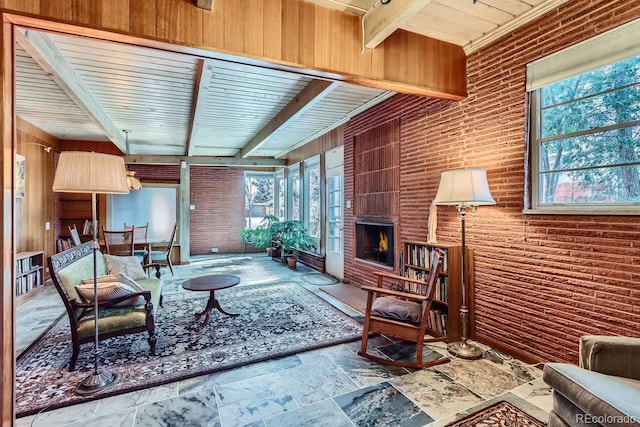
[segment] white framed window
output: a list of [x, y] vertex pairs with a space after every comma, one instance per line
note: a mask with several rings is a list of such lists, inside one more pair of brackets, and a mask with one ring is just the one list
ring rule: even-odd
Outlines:
[[275, 172], [274, 177], [274, 195], [275, 199], [274, 208], [274, 215], [278, 217], [280, 221], [286, 220], [286, 191], [285, 170], [284, 168]]
[[301, 199], [300, 176], [300, 163], [293, 165], [288, 168], [287, 187], [288, 213], [287, 217], [291, 220], [301, 220]]
[[245, 171], [245, 228], [249, 229], [257, 227], [265, 215], [274, 215], [274, 174], [271, 172], [263, 172]]
[[527, 83], [530, 94], [531, 196], [531, 213], [610, 214], [640, 214], [640, 43], [637, 36], [627, 32], [640, 30], [640, 20], [581, 43], [528, 65]]
[[320, 156], [318, 155], [304, 161], [304, 188], [303, 192], [304, 208], [304, 223], [307, 230], [312, 237], [316, 239], [316, 246], [319, 247], [319, 243], [321, 232], [321, 197], [320, 199], [321, 190]]

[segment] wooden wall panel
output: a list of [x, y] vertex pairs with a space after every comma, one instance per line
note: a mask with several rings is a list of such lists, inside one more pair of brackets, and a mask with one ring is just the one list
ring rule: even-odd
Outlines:
[[155, 0], [129, 0], [129, 32], [139, 35], [145, 35], [154, 38], [157, 36], [156, 29], [156, 23], [157, 9]]
[[302, 161], [313, 156], [323, 153], [343, 144], [344, 126], [341, 126], [325, 134], [297, 149], [287, 154], [287, 164], [291, 165]]
[[[462, 99], [467, 91], [464, 85], [465, 56], [461, 47], [416, 35], [404, 35], [397, 40], [385, 41], [373, 51], [362, 49], [361, 18], [336, 10], [324, 8], [312, 2], [297, 0], [216, 1], [212, 11], [198, 8], [193, 0], [47, 0], [18, 2], [14, 0], [0, 0], [9, 11], [27, 12], [45, 18], [50, 18], [95, 29], [113, 30], [159, 41], [206, 49], [262, 61], [268, 66], [288, 67], [292, 66], [321, 77], [329, 73], [343, 76], [346, 80], [380, 88], [452, 99]], [[81, 31], [87, 35], [93, 32], [85, 28]], [[375, 54], [375, 69], [371, 68]]]

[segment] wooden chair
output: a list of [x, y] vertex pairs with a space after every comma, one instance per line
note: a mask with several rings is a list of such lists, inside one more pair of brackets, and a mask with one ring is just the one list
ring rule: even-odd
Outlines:
[[133, 230], [120, 230], [116, 231], [106, 230], [104, 226], [102, 226], [102, 230], [105, 247], [105, 251], [107, 254], [121, 256], [133, 256], [134, 254]]
[[74, 225], [68, 227], [72, 241], [72, 242], [74, 246], [78, 246], [82, 243], [77, 229], [75, 224], [72, 224]]
[[175, 238], [177, 229], [177, 222], [174, 226], [171, 236], [165, 250], [158, 250], [154, 251], [152, 245], [149, 253], [149, 263], [152, 265], [167, 265], [173, 275], [172, 263], [171, 258], [173, 247], [175, 242]]
[[126, 225], [128, 224], [124, 223], [124, 230], [133, 230], [134, 248], [134, 255], [140, 258], [143, 264], [147, 264], [149, 260], [149, 247], [145, 246], [142, 250], [139, 245], [137, 249], [135, 248], [136, 242], [147, 241], [148, 229], [148, 223], [142, 226]]
[[[445, 341], [446, 337], [425, 338], [429, 325], [430, 311], [435, 293], [437, 282], [442, 269], [443, 252], [435, 248], [427, 282], [384, 272], [373, 272], [377, 277], [377, 286], [361, 286], [368, 294], [361, 348], [357, 354], [380, 363], [404, 367], [421, 368], [432, 366], [448, 362], [450, 358], [444, 357], [428, 361], [423, 361], [423, 345], [428, 342]], [[415, 343], [416, 347], [416, 361], [396, 361], [367, 353], [368, 333], [379, 333], [388, 337]], [[394, 288], [399, 288], [403, 290], [389, 289], [389, 283]], [[387, 287], [382, 286], [386, 283]]]

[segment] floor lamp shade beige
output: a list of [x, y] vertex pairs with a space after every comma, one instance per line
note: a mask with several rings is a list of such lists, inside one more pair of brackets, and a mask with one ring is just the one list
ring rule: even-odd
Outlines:
[[476, 359], [482, 357], [482, 352], [478, 347], [471, 345], [467, 342], [469, 324], [468, 305], [466, 293], [467, 287], [465, 274], [466, 262], [465, 221], [467, 209], [474, 213], [479, 205], [492, 205], [496, 203], [491, 194], [488, 183], [485, 169], [469, 168], [462, 168], [442, 172], [439, 187], [434, 201], [435, 205], [454, 205], [461, 217], [461, 241], [462, 251], [461, 286], [462, 304], [460, 309], [461, 333], [461, 341], [449, 343], [448, 351], [454, 355], [466, 359]]
[[[54, 179], [53, 192], [90, 193], [92, 197], [93, 247], [94, 307], [94, 319], [98, 319], [97, 276], [97, 252], [99, 245], [97, 237], [96, 202], [96, 194], [124, 194], [129, 192], [129, 186], [126, 178], [127, 174], [124, 159], [118, 156], [92, 152], [67, 151], [60, 153]], [[99, 346], [98, 340], [99, 334], [98, 323], [96, 320], [94, 334], [95, 339], [93, 352], [94, 360], [94, 369], [92, 373], [76, 385], [75, 392], [82, 395], [95, 393], [110, 387], [119, 381], [118, 375], [107, 371], [100, 371], [98, 362]]]

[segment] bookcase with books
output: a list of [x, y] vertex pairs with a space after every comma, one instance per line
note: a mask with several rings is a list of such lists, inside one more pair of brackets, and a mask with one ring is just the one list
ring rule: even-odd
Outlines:
[[15, 277], [14, 291], [16, 299], [16, 303], [20, 304], [27, 300], [42, 290], [43, 284], [44, 260], [44, 251], [33, 251], [31, 252], [21, 252], [16, 254]]
[[444, 251], [443, 267], [437, 285], [428, 323], [428, 329], [433, 336], [446, 336], [449, 342], [459, 341], [461, 334], [460, 319], [459, 315], [461, 303], [461, 260], [462, 250], [460, 245], [443, 243], [430, 243], [418, 241], [405, 241], [403, 245], [404, 258], [403, 275], [409, 277], [426, 281], [429, 274], [433, 251], [438, 248]]

